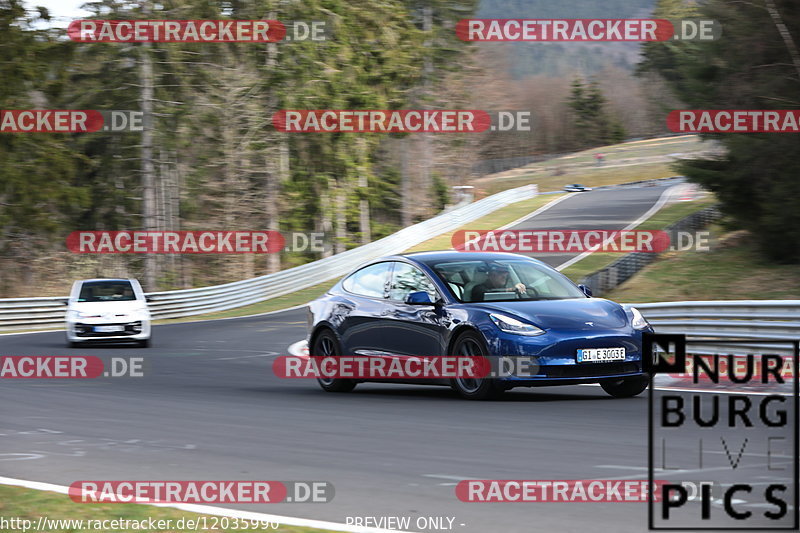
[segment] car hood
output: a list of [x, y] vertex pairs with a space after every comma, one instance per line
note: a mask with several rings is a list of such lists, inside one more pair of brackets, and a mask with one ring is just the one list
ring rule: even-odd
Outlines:
[[615, 329], [625, 327], [630, 322], [623, 308], [617, 303], [607, 300], [595, 298], [577, 298], [575, 299], [503, 302], [477, 304], [476, 307], [491, 312], [498, 312], [514, 315], [530, 322], [543, 329], [596, 331], [604, 329]]
[[70, 302], [69, 306], [69, 310], [78, 311], [87, 314], [105, 316], [119, 314], [129, 314], [142, 309], [146, 309], [146, 303], [140, 300], [133, 300], [129, 301], [92, 302]]

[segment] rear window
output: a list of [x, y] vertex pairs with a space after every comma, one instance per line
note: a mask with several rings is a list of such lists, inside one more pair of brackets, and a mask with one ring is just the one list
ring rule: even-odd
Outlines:
[[132, 285], [129, 281], [93, 281], [91, 282], [83, 282], [78, 299], [79, 302], [94, 302], [117, 301], [132, 301], [136, 299]]

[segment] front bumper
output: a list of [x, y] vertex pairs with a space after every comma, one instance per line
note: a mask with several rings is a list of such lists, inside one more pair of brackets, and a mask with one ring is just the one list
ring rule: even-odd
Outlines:
[[[150, 320], [141, 320], [121, 322], [90, 322], [81, 320], [73, 322], [67, 322], [66, 329], [67, 340], [71, 342], [108, 341], [131, 341], [146, 340], [150, 338], [151, 334], [151, 327]], [[121, 327], [123, 331], [107, 332], [99, 332], [94, 329], [98, 326], [112, 326]]]
[[[642, 375], [643, 369], [641, 348], [642, 344], [642, 331], [629, 328], [622, 328], [618, 330], [607, 330], [600, 332], [574, 332], [562, 333], [551, 331], [539, 336], [521, 336], [492, 330], [484, 332], [492, 356], [504, 356], [513, 360], [526, 359], [526, 365], [511, 366], [511, 371], [497, 378], [513, 386], [525, 386], [557, 384], [590, 383]], [[604, 362], [577, 362], [577, 353], [578, 349], [624, 347], [626, 356], [624, 360]], [[517, 368], [522, 368], [523, 372], [513, 372]]]

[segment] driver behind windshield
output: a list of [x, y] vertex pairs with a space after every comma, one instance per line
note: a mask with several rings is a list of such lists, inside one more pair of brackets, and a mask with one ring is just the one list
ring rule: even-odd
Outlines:
[[527, 291], [526, 286], [522, 283], [518, 283], [514, 285], [510, 285], [510, 272], [508, 267], [500, 264], [492, 264], [489, 268], [486, 281], [481, 284], [475, 286], [472, 290], [471, 297], [472, 301], [484, 301], [486, 292], [503, 292], [503, 290], [517, 292], [520, 296], [524, 296]]

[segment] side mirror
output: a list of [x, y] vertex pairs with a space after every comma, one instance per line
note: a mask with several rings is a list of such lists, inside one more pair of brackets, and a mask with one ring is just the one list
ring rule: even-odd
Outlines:
[[429, 294], [425, 291], [411, 292], [407, 297], [405, 303], [411, 305], [435, 305], [431, 299]]
[[588, 297], [592, 297], [592, 290], [587, 286], [583, 284], [581, 284], [577, 287]]

